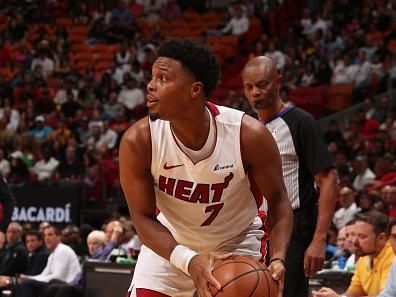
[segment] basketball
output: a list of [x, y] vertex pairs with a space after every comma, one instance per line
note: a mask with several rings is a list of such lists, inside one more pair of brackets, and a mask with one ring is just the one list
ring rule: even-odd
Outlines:
[[255, 260], [245, 256], [234, 256], [229, 259], [215, 263], [212, 273], [221, 285], [222, 289], [220, 291], [216, 288], [210, 285], [210, 290], [213, 297], [277, 297], [278, 293], [278, 284], [274, 281], [268, 268], [263, 264]]

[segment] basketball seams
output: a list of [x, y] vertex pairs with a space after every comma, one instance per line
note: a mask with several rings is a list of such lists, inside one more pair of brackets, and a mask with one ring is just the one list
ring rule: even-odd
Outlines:
[[[239, 283], [243, 284], [249, 282], [250, 284], [237, 294], [241, 294], [246, 297], [262, 297], [262, 294], [266, 292], [265, 296], [271, 297], [270, 293], [276, 294], [272, 279], [269, 280], [271, 273], [267, 267], [261, 263], [249, 257], [241, 256], [238, 255], [226, 260], [220, 262], [220, 261], [215, 264], [212, 272], [218, 278], [222, 285], [221, 290], [217, 290], [214, 286], [210, 286], [213, 297], [228, 296], [237, 296], [233, 286], [239, 287]], [[227, 265], [235, 265], [236, 271], [230, 275], [228, 273], [232, 271], [235, 268], [228, 268]], [[260, 275], [264, 273], [265, 277]], [[249, 273], [255, 273], [253, 275]]]
[[[221, 290], [218, 290], [214, 296], [212, 297], [214, 297], [225, 288], [233, 282], [249, 274], [254, 272], [258, 275], [259, 270], [264, 272], [269, 270], [261, 268], [258, 269], [254, 268], [254, 266], [248, 263], [244, 262], [240, 262], [240, 263], [244, 263], [249, 265], [253, 268], [255, 269], [251, 270], [250, 270], [241, 274], [230, 280], [222, 286]], [[253, 290], [253, 292], [248, 296], [251, 297], [257, 287], [259, 280], [260, 277], [259, 276], [256, 282], [256, 286]], [[236, 261], [235, 263], [237, 263]], [[220, 265], [219, 267], [221, 267]]]
[[252, 297], [256, 290], [259, 284], [260, 280], [260, 274], [257, 272], [262, 270], [253, 270], [257, 273], [256, 274], [257, 277], [255, 286], [252, 290], [249, 296], [250, 297]]

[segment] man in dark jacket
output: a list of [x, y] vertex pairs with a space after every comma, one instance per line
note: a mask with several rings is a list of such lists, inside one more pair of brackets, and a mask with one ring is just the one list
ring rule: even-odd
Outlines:
[[20, 273], [25, 273], [28, 265], [28, 254], [26, 249], [22, 241], [22, 228], [20, 224], [15, 222], [11, 222], [8, 226], [6, 234], [6, 240], [4, 257], [0, 258], [0, 275], [4, 275], [13, 276]]
[[37, 275], [41, 273], [45, 267], [47, 263], [48, 255], [49, 257], [49, 252], [45, 246], [43, 240], [42, 234], [36, 230], [32, 230], [27, 232], [25, 236], [25, 242], [28, 253], [28, 267], [26, 273], [28, 275]]

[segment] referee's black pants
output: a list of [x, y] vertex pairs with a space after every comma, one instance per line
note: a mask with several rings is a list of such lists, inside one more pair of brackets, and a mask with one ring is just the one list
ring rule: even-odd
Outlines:
[[294, 217], [294, 222], [292, 234], [286, 257], [286, 270], [283, 297], [307, 297], [308, 293], [309, 279], [305, 277], [303, 265], [304, 261], [304, 254], [312, 240], [316, 226], [317, 218], [317, 207], [315, 202], [293, 211]]

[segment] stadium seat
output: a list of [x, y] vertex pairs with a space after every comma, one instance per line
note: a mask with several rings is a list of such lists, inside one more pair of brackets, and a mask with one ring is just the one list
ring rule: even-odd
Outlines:
[[56, 24], [56, 25], [64, 27], [69, 27], [73, 25], [73, 20], [70, 18], [56, 18], [55, 22]]
[[329, 110], [333, 112], [342, 110], [350, 106], [351, 106], [352, 100], [353, 85], [351, 84], [338, 84], [336, 85], [331, 85], [328, 90], [326, 97], [326, 106]]

